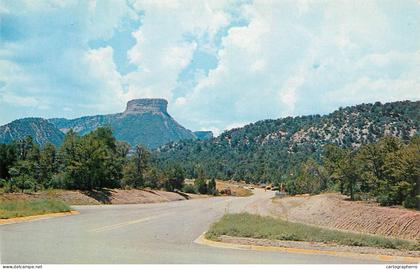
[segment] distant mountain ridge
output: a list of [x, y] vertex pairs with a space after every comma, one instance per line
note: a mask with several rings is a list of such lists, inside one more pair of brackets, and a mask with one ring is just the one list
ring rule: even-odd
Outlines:
[[194, 134], [197, 138], [197, 139], [202, 140], [212, 139], [214, 136], [212, 131], [195, 131]]
[[87, 116], [74, 119], [54, 118], [48, 120], [59, 128], [62, 132], [66, 132], [71, 129], [83, 136], [101, 126], [110, 126], [116, 139], [124, 141], [133, 146], [140, 144], [144, 145], [152, 149], [163, 145], [170, 142], [182, 140], [196, 139], [194, 133], [180, 125], [168, 114], [167, 109], [168, 102], [164, 99], [136, 99], [128, 102], [125, 112], [120, 113], [105, 115]]
[[163, 99], [135, 99], [128, 102], [125, 111], [121, 113], [91, 116], [86, 116], [74, 119], [56, 118], [47, 120], [40, 118], [31, 118], [19, 119], [0, 127], [0, 143], [10, 143], [15, 140], [19, 140], [31, 135], [36, 144], [43, 145], [50, 142], [56, 145], [60, 145], [64, 139], [65, 133], [72, 129], [80, 135], [85, 135], [98, 128], [104, 126], [110, 126], [116, 139], [127, 142], [132, 146], [141, 144], [152, 149], [156, 148], [170, 142], [182, 140], [197, 139], [194, 133], [180, 125], [168, 114], [167, 109], [168, 102]]
[[327, 115], [315, 115], [283, 118], [274, 120], [264, 120], [224, 132], [219, 136], [210, 140], [188, 141], [173, 142], [158, 149], [156, 154], [158, 162], [165, 163], [169, 161], [181, 161], [186, 171], [194, 171], [195, 167], [199, 166], [203, 167], [210, 177], [256, 181], [270, 181], [281, 178], [286, 177], [294, 166], [309, 158], [320, 160], [323, 146], [327, 144], [334, 144], [344, 147], [357, 147], [363, 144], [375, 142], [383, 136], [388, 135], [396, 136], [406, 140], [419, 133], [420, 125], [420, 101], [404, 101], [382, 104], [378, 102], [374, 104], [363, 104], [339, 109]]
[[55, 145], [60, 145], [64, 138], [64, 133], [59, 130], [55, 125], [44, 119], [40, 118], [25, 118], [21, 119], [18, 119], [0, 127], [0, 143], [4, 143], [8, 144], [16, 140], [24, 139], [28, 136], [32, 137], [34, 142], [40, 145], [44, 145], [49, 142]]
[[[288, 158], [291, 152], [294, 157], [303, 155], [320, 154], [319, 149], [325, 144], [331, 143], [343, 146], [352, 146], [356, 147], [361, 144], [375, 142], [381, 137], [387, 134], [397, 136], [405, 139], [419, 133], [420, 102], [405, 101], [401, 102], [366, 104], [343, 108], [324, 116], [314, 115], [310, 116], [290, 117], [274, 120], [265, 120], [250, 124], [244, 127], [227, 131], [214, 139], [211, 132], [203, 131], [193, 132], [183, 127], [170, 116], [167, 111], [167, 101], [163, 99], [136, 99], [128, 102], [126, 110], [121, 113], [91, 116], [86, 116], [74, 119], [55, 118], [47, 120], [40, 118], [26, 118], [16, 120], [0, 127], [0, 143], [10, 143], [14, 140], [22, 139], [30, 135], [36, 143], [43, 145], [48, 142], [58, 145], [62, 142], [65, 133], [71, 129], [83, 136], [101, 126], [111, 126], [116, 139], [125, 141], [132, 145], [142, 144], [152, 149], [160, 148], [160, 156], [164, 159], [179, 159], [179, 154], [185, 154], [187, 163], [199, 156], [201, 161], [213, 158], [213, 162], [226, 159], [217, 152], [225, 150], [225, 155], [233, 157], [253, 154], [255, 156], [271, 154], [280, 158]], [[200, 152], [205, 152], [210, 149], [212, 153], [201, 157]], [[246, 157], [242, 159], [246, 163], [250, 158]], [[202, 141], [187, 141], [197, 139]], [[193, 149], [193, 155], [189, 152]], [[227, 159], [224, 163], [231, 161]]]

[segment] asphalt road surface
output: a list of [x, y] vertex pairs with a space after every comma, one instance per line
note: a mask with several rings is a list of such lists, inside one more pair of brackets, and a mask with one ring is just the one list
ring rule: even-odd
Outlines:
[[193, 242], [214, 222], [226, 212], [241, 212], [246, 208], [265, 199], [272, 197], [273, 193], [256, 190], [256, 194], [249, 197], [220, 197], [154, 204], [126, 205], [73, 206], [80, 214], [76, 215], [0, 226], [0, 263], [60, 264], [65, 263], [115, 263], [119, 264], [134, 263], [369, 263], [370, 261], [323, 255], [295, 254], [291, 253], [228, 249], [219, 248], [197, 244]]

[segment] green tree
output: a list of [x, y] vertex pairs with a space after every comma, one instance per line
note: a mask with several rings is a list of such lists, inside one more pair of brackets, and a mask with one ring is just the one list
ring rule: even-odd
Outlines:
[[342, 149], [334, 145], [330, 145], [325, 148], [324, 156], [324, 160], [325, 166], [329, 175], [331, 179], [339, 182], [340, 186], [340, 191], [344, 194], [349, 195], [352, 200], [354, 200], [354, 195], [358, 190], [358, 185], [360, 178], [359, 163], [355, 157], [355, 153], [349, 149]]
[[149, 168], [149, 164], [150, 154], [146, 149], [139, 145], [138, 145], [133, 156], [132, 157], [125, 166], [123, 171], [123, 175], [122, 186], [125, 187], [140, 188], [144, 187], [144, 178], [146, 173]]
[[183, 186], [185, 178], [185, 174], [184, 170], [180, 165], [176, 163], [169, 166], [170, 167], [166, 169], [166, 178], [167, 176], [166, 188], [168, 191], [181, 190]]
[[308, 193], [313, 194], [318, 193], [327, 188], [327, 177], [325, 169], [317, 163], [313, 159], [309, 159], [301, 165], [300, 169], [297, 176], [295, 180], [295, 193]]
[[207, 189], [207, 193], [211, 195], [215, 195], [217, 194], [216, 183], [215, 179], [213, 177], [208, 183]]
[[197, 190], [200, 194], [207, 194], [208, 189], [207, 186], [206, 180], [202, 178], [198, 178], [194, 180], [194, 185]]
[[10, 178], [9, 170], [17, 160], [17, 150], [16, 145], [17, 144], [14, 143], [10, 144], [0, 144], [0, 178], [2, 179], [6, 179]]
[[154, 189], [164, 187], [164, 183], [163, 185], [162, 182], [164, 177], [160, 171], [154, 167], [150, 166], [150, 167], [145, 173], [143, 176], [144, 178], [144, 186], [147, 187]]
[[343, 163], [346, 157], [346, 151], [335, 145], [326, 145], [324, 148], [323, 160], [324, 166], [328, 173], [331, 180], [339, 184], [341, 194], [344, 193], [344, 180], [342, 170]]
[[86, 136], [80, 137], [71, 131], [67, 133], [62, 146], [60, 150], [66, 185], [71, 188], [90, 190], [96, 188], [115, 187], [119, 186], [122, 173], [122, 167], [121, 162], [117, 162], [117, 150], [116, 142], [109, 127], [99, 128]]
[[[380, 143], [386, 143], [385, 145], [390, 149], [385, 158], [383, 167], [384, 175], [380, 180], [378, 196], [378, 199], [381, 204], [386, 205], [402, 204], [406, 207], [412, 208], [416, 207], [416, 198], [420, 175], [420, 138], [414, 137], [409, 144], [404, 146], [394, 140], [390, 140], [380, 141]], [[392, 145], [386, 145], [391, 141]]]
[[57, 173], [58, 171], [58, 165], [57, 154], [56, 149], [54, 145], [50, 143], [47, 143], [41, 151], [40, 154], [39, 162], [40, 170], [40, 184], [44, 185], [45, 187], [51, 180], [53, 175]]
[[206, 175], [204, 169], [201, 165], [199, 165], [195, 167], [195, 178], [201, 179], [205, 179], [206, 177]]

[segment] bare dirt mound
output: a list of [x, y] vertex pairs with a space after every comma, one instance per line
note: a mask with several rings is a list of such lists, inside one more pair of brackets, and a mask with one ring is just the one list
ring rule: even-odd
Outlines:
[[112, 189], [109, 193], [108, 200], [103, 203], [116, 204], [130, 204], [151, 203], [155, 203], [172, 201], [185, 200], [186, 198], [177, 193], [154, 190], [139, 190], [135, 189], [129, 190], [116, 189]]
[[6, 193], [0, 194], [0, 200], [24, 200], [47, 199], [55, 199], [63, 201], [71, 205], [84, 205], [107, 204], [131, 204], [154, 203], [192, 199], [197, 198], [201, 198], [204, 196], [198, 195], [182, 195], [174, 192], [170, 192], [155, 190], [141, 190], [135, 189], [131, 190], [113, 189], [106, 189], [98, 191], [80, 191], [58, 190], [43, 191], [35, 193]]
[[34, 193], [6, 193], [0, 194], [0, 200], [26, 200], [49, 199], [54, 199], [59, 200], [71, 205], [95, 205], [100, 204], [100, 201], [94, 199], [94, 198], [90, 197], [79, 191], [59, 190], [50, 190], [48, 191], [42, 191]]
[[381, 207], [374, 203], [347, 201], [343, 195], [333, 193], [310, 196], [301, 196], [289, 197], [281, 199], [273, 199], [269, 209], [270, 213], [287, 220], [338, 229], [351, 231], [389, 236], [403, 239], [420, 240], [420, 213], [413, 210], [399, 208]]

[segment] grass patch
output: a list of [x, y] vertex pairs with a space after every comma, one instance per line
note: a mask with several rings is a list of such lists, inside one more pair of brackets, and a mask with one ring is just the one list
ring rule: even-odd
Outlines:
[[50, 199], [42, 199], [40, 200], [0, 200], [0, 219], [5, 219], [17, 217], [21, 217], [51, 213], [64, 212], [69, 212], [71, 209], [67, 204], [61, 201]]
[[410, 250], [420, 250], [420, 245], [406, 240], [395, 239], [378, 236], [339, 231], [315, 227], [303, 224], [299, 224], [270, 217], [265, 217], [244, 213], [238, 214], [227, 214], [219, 221], [211, 226], [210, 230], [206, 234], [206, 238], [213, 240], [218, 240], [221, 235], [278, 240], [305, 241], [313, 242], [334, 243], [341, 245], [358, 246], [365, 246], [383, 248]]

